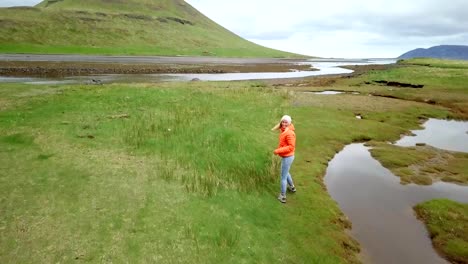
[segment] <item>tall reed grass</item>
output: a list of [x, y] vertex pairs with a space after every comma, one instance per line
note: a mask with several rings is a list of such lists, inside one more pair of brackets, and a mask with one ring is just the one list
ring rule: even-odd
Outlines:
[[[158, 107], [139, 113], [133, 118], [126, 120], [122, 135], [123, 141], [130, 147], [134, 149], [153, 153], [163, 160], [159, 166], [158, 174], [165, 180], [176, 180], [182, 182], [188, 192], [198, 193], [208, 196], [215, 195], [219, 189], [233, 189], [241, 191], [260, 191], [276, 180], [279, 170], [279, 161], [271, 153], [276, 135], [268, 131], [268, 126], [262, 127], [266, 133], [265, 137], [271, 137], [272, 140], [260, 140], [254, 137], [252, 131], [258, 129], [258, 123], [249, 116], [239, 112], [239, 99], [235, 103], [226, 101], [220, 103], [219, 99], [213, 100], [209, 97], [246, 97], [245, 101], [241, 103], [257, 110], [256, 116], [263, 116], [272, 119], [270, 106], [274, 102], [258, 102], [262, 93], [254, 89], [247, 88], [243, 89], [222, 90], [214, 93], [191, 91], [187, 96], [162, 102]], [[290, 95], [278, 92], [279, 101]], [[261, 107], [265, 103], [270, 107]]]

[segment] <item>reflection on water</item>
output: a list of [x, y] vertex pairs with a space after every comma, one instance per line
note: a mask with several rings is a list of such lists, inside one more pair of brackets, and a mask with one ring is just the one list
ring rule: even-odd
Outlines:
[[314, 92], [314, 94], [330, 95], [342, 94], [344, 92], [336, 91], [327, 90], [327, 91], [318, 92]]
[[0, 76], [0, 83], [5, 82], [16, 82], [34, 84], [58, 84], [81, 83], [92, 83], [92, 80], [98, 80], [102, 83], [121, 83], [154, 82], [181, 81], [189, 81], [193, 79], [198, 79], [204, 81], [222, 81], [245, 80], [275, 79], [280, 78], [297, 78], [302, 77], [323, 75], [351, 73], [352, 70], [341, 68], [338, 66], [349, 65], [390, 64], [395, 63], [395, 59], [385, 60], [370, 60], [366, 59], [362, 60], [313, 60], [307, 60], [298, 64], [309, 64], [319, 71], [302, 71], [280, 72], [241, 73], [204, 74], [109, 74], [86, 76], [74, 76], [58, 78], [22, 77], [4, 77]]
[[352, 223], [351, 233], [361, 244], [365, 255], [370, 263], [448, 263], [439, 256], [432, 247], [430, 239], [423, 223], [416, 219], [412, 207], [421, 202], [436, 198], [446, 198], [461, 202], [468, 203], [468, 187], [448, 183], [438, 182], [430, 186], [406, 185], [400, 185], [399, 179], [372, 157], [366, 147], [362, 144], [352, 144], [347, 146], [330, 161], [325, 178], [325, 183], [330, 194], [338, 203], [342, 211], [348, 216]]
[[394, 143], [399, 146], [413, 146], [417, 143], [424, 143], [442, 149], [464, 152], [468, 152], [468, 122], [466, 121], [442, 120], [434, 119], [430, 119], [423, 124], [424, 128], [423, 130], [412, 130], [412, 133], [417, 136], [406, 136]]

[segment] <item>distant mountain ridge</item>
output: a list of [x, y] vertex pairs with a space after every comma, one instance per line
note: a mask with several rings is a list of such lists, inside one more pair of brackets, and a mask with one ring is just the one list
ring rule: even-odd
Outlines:
[[405, 53], [398, 57], [398, 59], [405, 59], [421, 57], [432, 58], [448, 59], [461, 60], [468, 60], [468, 46], [462, 45], [440, 45], [425, 49], [421, 48], [415, 49]]

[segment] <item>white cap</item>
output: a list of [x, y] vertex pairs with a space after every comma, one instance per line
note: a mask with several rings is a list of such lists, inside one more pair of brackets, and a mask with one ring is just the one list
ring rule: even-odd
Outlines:
[[288, 124], [291, 124], [292, 120], [292, 118], [288, 115], [284, 115], [281, 119], [282, 122], [283, 120], [288, 122]]

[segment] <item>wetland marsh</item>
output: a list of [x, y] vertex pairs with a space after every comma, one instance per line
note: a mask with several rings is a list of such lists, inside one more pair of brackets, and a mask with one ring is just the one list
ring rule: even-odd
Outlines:
[[[238, 263], [242, 262], [269, 263], [360, 263], [359, 251], [368, 252], [367, 244], [347, 233], [348, 227], [354, 232], [353, 224], [328, 192], [323, 179], [331, 159], [348, 144], [366, 141], [377, 146], [398, 140], [400, 136], [418, 128], [422, 119], [467, 119], [468, 94], [466, 88], [468, 81], [468, 68], [451, 67], [451, 62], [437, 61], [434, 67], [423, 66], [434, 61], [402, 61], [396, 66], [367, 68], [351, 76], [335, 76], [275, 81], [191, 82], [86, 85], [78, 84], [49, 84], [35, 85], [16, 83], [0, 83], [0, 194], [0, 259], [4, 262], [69, 262], [75, 260], [94, 262]], [[288, 204], [277, 203], [278, 181], [278, 161], [272, 154], [278, 135], [269, 130], [283, 114], [291, 115], [296, 128], [298, 142], [295, 163], [291, 171], [296, 181], [297, 193], [288, 197]], [[463, 238], [451, 242], [449, 235], [437, 250], [446, 256], [466, 259]], [[391, 87], [373, 82], [375, 80], [394, 81], [423, 84], [423, 89]], [[463, 157], [452, 161], [462, 176], [466, 173], [467, 165]], [[438, 261], [438, 257], [427, 239], [421, 246]], [[303, 91], [342, 91], [346, 93], [326, 96]], [[462, 216], [450, 225], [467, 217], [459, 207], [444, 203]], [[376, 158], [380, 161], [395, 157], [391, 153]], [[430, 219], [430, 209], [423, 219]], [[448, 251], [443, 248], [447, 243], [451, 245]], [[418, 230], [426, 230], [419, 222]]]

